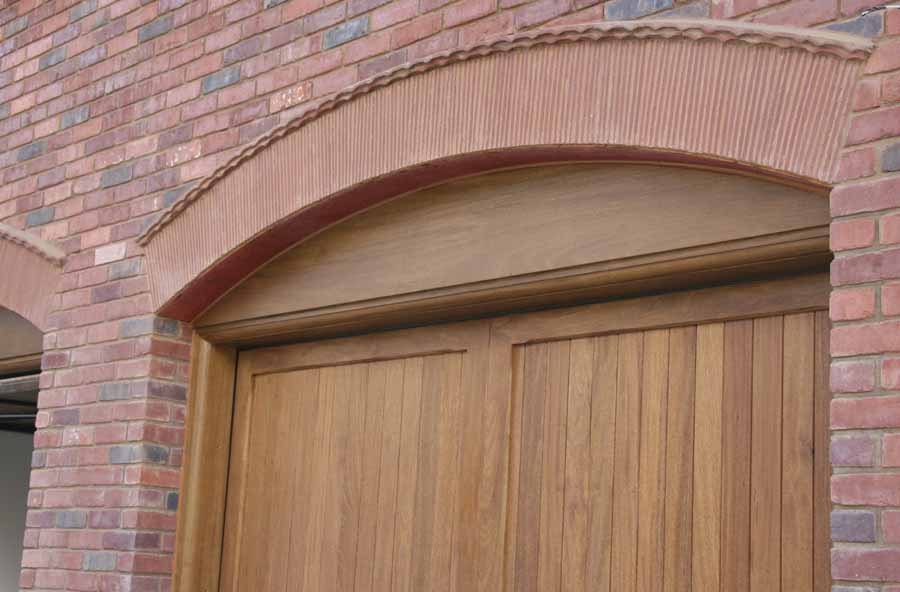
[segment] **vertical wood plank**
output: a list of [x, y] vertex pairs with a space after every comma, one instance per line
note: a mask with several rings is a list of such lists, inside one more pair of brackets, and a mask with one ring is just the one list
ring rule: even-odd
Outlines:
[[453, 545], [454, 527], [453, 520], [459, 483], [460, 432], [461, 426], [460, 409], [462, 354], [455, 353], [442, 356], [442, 369], [437, 430], [433, 437], [437, 440], [437, 462], [435, 480], [436, 484], [435, 499], [433, 508], [434, 522], [430, 562], [430, 570], [426, 589], [438, 592], [448, 592], [450, 585], [450, 573], [451, 549]]
[[693, 514], [692, 588], [694, 592], [719, 592], [720, 574], [720, 541], [722, 510], [722, 436], [724, 369], [724, 325], [720, 323], [699, 326], [697, 332], [697, 350], [694, 437]]
[[411, 563], [415, 522], [415, 512], [416, 492], [419, 481], [418, 477], [420, 425], [422, 397], [423, 365], [422, 357], [405, 359], [403, 387], [403, 414], [401, 432], [399, 472], [399, 481], [397, 491], [394, 562], [391, 589], [400, 592], [412, 591], [412, 580]]
[[288, 438], [298, 443], [293, 456], [296, 460], [294, 464], [292, 487], [294, 491], [290, 516], [290, 541], [286, 552], [283, 556], [287, 564], [286, 589], [302, 590], [307, 555], [316, 541], [311, 541], [307, 538], [310, 519], [309, 509], [313, 493], [314, 484], [309, 477], [313, 473], [315, 462], [316, 425], [318, 421], [320, 404], [319, 390], [320, 370], [305, 371], [306, 379], [294, 392], [296, 425], [292, 428]]
[[815, 320], [814, 313], [804, 313], [784, 316], [784, 334], [782, 443], [782, 484], [781, 533], [781, 590], [813, 590], [813, 458], [814, 382], [815, 378], [814, 359]]
[[722, 407], [722, 470], [721, 581], [721, 592], [750, 592], [750, 490], [753, 345], [753, 320], [726, 322], [724, 334], [724, 387]]
[[831, 466], [829, 457], [830, 439], [829, 411], [831, 398], [829, 379], [830, 353], [829, 342], [830, 322], [827, 310], [815, 313], [814, 396], [814, 495], [814, 592], [831, 592], [830, 549], [831, 544], [829, 525], [831, 508], [830, 489]]
[[382, 443], [384, 436], [385, 409], [387, 397], [387, 361], [368, 364], [368, 379], [364, 396], [365, 402], [364, 444], [362, 462], [362, 476], [358, 540], [356, 554], [356, 569], [354, 589], [373, 589], [374, 561], [378, 521], [379, 487], [383, 462], [382, 455]]
[[587, 592], [586, 571], [589, 517], [589, 494], [591, 467], [591, 401], [594, 359], [594, 339], [580, 339], [572, 341], [570, 355], [565, 452], [565, 493], [563, 523], [562, 558], [562, 582], [561, 589], [567, 592]]
[[310, 547], [305, 559], [303, 570], [303, 585], [302, 590], [306, 592], [323, 589], [321, 576], [322, 540], [325, 524], [324, 516], [326, 511], [328, 494], [326, 484], [328, 479], [330, 450], [333, 433], [333, 421], [337, 373], [335, 368], [322, 368], [320, 372], [318, 394], [320, 412], [316, 418], [315, 435], [313, 450], [313, 467], [310, 486], [312, 491], [306, 537], [310, 542]]
[[351, 395], [353, 388], [353, 366], [337, 366], [335, 370], [335, 378], [331, 444], [327, 457], [328, 471], [326, 483], [325, 512], [321, 542], [322, 548], [320, 590], [324, 591], [339, 590], [343, 578], [341, 557], [343, 549], [343, 534], [348, 520], [345, 496], [352, 497], [352, 481], [353, 477], [349, 459], [351, 455], [352, 422]]
[[597, 338], [594, 345], [593, 376], [591, 399], [590, 484], [589, 498], [590, 507], [588, 552], [586, 570], [586, 578], [592, 592], [610, 592], [613, 509], [613, 491], [615, 470], [616, 418], [618, 351], [619, 337], [614, 335]]
[[[283, 544], [287, 543], [289, 531], [283, 524], [285, 515], [289, 515], [290, 488], [292, 473], [286, 463], [277, 463], [277, 452], [287, 435], [290, 424], [290, 415], [283, 383], [276, 378], [265, 376], [255, 380], [250, 433], [261, 433], [266, 435], [252, 439], [248, 457], [248, 477], [245, 501], [246, 507], [253, 509], [253, 519], [247, 521], [241, 543], [241, 555], [242, 559], [238, 584], [240, 588], [261, 588], [283, 583], [274, 579], [283, 577], [283, 572], [275, 574], [275, 561], [255, 543], [260, 540], [271, 539]], [[279, 498], [269, 501], [269, 495]]]
[[521, 464], [518, 501], [518, 526], [516, 556], [516, 592], [537, 592], [540, 539], [540, 524], [542, 481], [543, 472], [545, 407], [544, 400], [549, 374], [549, 344], [527, 345], [525, 352], [524, 384], [522, 403], [522, 425]]
[[418, 465], [414, 513], [414, 521], [412, 545], [412, 575], [411, 590], [419, 590], [430, 589], [431, 558], [434, 539], [435, 506], [438, 459], [438, 436], [441, 407], [441, 400], [444, 395], [444, 369], [443, 356], [426, 356], [424, 360], [421, 397], [420, 434], [418, 444]]
[[657, 592], [662, 590], [663, 580], [665, 529], [666, 453], [667, 410], [669, 359], [669, 330], [655, 330], [644, 332], [642, 382], [641, 395], [642, 401], [640, 439], [639, 485], [639, 510], [637, 560], [637, 590], [644, 592]]
[[664, 590], [676, 592], [689, 591], [691, 587], [693, 452], [694, 402], [697, 328], [692, 326], [672, 329], [670, 333], [669, 389], [666, 458], [665, 535], [665, 547]]
[[635, 592], [638, 513], [638, 470], [641, 402], [640, 397], [643, 341], [641, 333], [631, 333], [619, 336], [617, 383], [615, 453], [613, 495], [613, 528], [611, 564], [611, 590], [618, 592]]
[[385, 363], [385, 392], [383, 437], [380, 443], [381, 457], [381, 465], [377, 496], [378, 503], [373, 564], [372, 591], [377, 592], [390, 592], [392, 584], [396, 519], [396, 509], [399, 495], [398, 488], [401, 442], [401, 426], [404, 413], [404, 360], [393, 360]]
[[783, 316], [754, 319], [754, 323], [751, 470], [751, 592], [767, 592], [778, 589], [781, 583], [781, 560], [780, 553], [781, 531], [781, 458], [782, 406]]
[[567, 406], [570, 357], [570, 341], [559, 341], [549, 344], [549, 359], [547, 388], [543, 395], [545, 407], [543, 434], [544, 445], [541, 490], [540, 536], [538, 574], [538, 590], [552, 592], [559, 589], [561, 581], [561, 557], [564, 502]]
[[[525, 377], [525, 346], [500, 345], [494, 344], [498, 347], [510, 348], [512, 357], [511, 363], [512, 369], [510, 384], [510, 435], [509, 494], [508, 513], [506, 520], [503, 590], [517, 590], [516, 577], [516, 551], [518, 544], [519, 491], [522, 465], [523, 419], [522, 407]], [[454, 590], [461, 589], [455, 586]]]

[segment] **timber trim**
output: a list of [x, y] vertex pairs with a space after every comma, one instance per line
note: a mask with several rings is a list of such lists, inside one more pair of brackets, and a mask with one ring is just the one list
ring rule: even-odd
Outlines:
[[300, 339], [318, 339], [425, 323], [458, 321], [467, 318], [605, 299], [722, 283], [766, 275], [786, 274], [813, 269], [825, 270], [832, 257], [828, 249], [828, 228], [824, 226], [697, 247], [658, 254], [616, 260], [496, 280], [491, 280], [297, 312], [210, 325], [197, 324], [194, 329], [209, 342], [246, 346]]

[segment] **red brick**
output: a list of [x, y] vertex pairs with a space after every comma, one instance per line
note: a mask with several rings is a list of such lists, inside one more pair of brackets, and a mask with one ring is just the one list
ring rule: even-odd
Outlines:
[[472, 21], [488, 15], [494, 12], [497, 6], [497, 0], [462, 0], [446, 7], [444, 11], [444, 27], [452, 27]]
[[839, 504], [848, 505], [893, 506], [900, 506], [900, 474], [890, 474], [855, 473], [849, 474], [833, 475], [831, 482], [832, 501]]
[[896, 69], [900, 68], [900, 39], [883, 40], [878, 46], [866, 63], [866, 73], [877, 73]]
[[802, 0], [786, 4], [783, 8], [776, 9], [752, 20], [756, 22], [775, 25], [782, 25], [800, 27], [807, 27], [829, 21], [838, 16], [838, 0]]
[[[885, 467], [900, 467], [900, 434], [885, 434], [883, 441], [883, 456], [882, 465]], [[900, 535], [900, 530], [898, 530], [896, 534]], [[900, 540], [896, 540], [895, 542], [900, 542]]]
[[875, 306], [875, 288], [858, 288], [833, 291], [830, 298], [830, 311], [831, 319], [837, 321], [856, 320], [868, 318], [874, 314]]
[[895, 103], [900, 101], [900, 72], [892, 74], [884, 75], [881, 79], [881, 104], [885, 105]]
[[830, 453], [830, 459], [833, 466], [850, 466], [857, 467], [872, 466], [874, 460], [875, 448], [874, 443], [872, 439], [864, 436], [856, 437], [841, 437], [833, 438], [831, 442]]
[[882, 216], [880, 223], [880, 242], [883, 244], [895, 244], [900, 243], [900, 213]]
[[392, 47], [397, 48], [405, 46], [430, 36], [436, 33], [440, 30], [443, 16], [439, 13], [431, 13], [415, 19], [403, 25], [394, 28], [392, 32]]
[[882, 360], [881, 365], [881, 383], [884, 388], [892, 390], [900, 390], [900, 358], [887, 358]]
[[870, 246], [874, 243], [876, 223], [874, 218], [858, 218], [860, 219], [845, 220], [832, 222], [830, 229], [830, 243], [832, 251], [839, 251]]
[[831, 365], [830, 374], [830, 384], [832, 391], [844, 393], [870, 392], [875, 386], [875, 364], [871, 361], [855, 361], [853, 362], [836, 362]]
[[832, 429], [883, 428], [900, 427], [900, 396], [880, 396], [872, 397], [835, 398], [831, 404], [831, 425]]
[[900, 549], [837, 548], [832, 550], [832, 576], [836, 579], [862, 581], [895, 581], [900, 580]]
[[873, 141], [892, 136], [900, 135], [900, 107], [893, 107], [857, 114], [852, 118], [847, 140], [848, 146]]

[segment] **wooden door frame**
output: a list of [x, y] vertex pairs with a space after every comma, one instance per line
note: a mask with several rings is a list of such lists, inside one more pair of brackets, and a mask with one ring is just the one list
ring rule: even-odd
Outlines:
[[[217, 341], [197, 330], [193, 336], [185, 450], [177, 525], [173, 589], [179, 591], [219, 592], [223, 539], [239, 344], [266, 338], [265, 327], [251, 325], [232, 335], [230, 341]], [[576, 331], [562, 316], [561, 335], [617, 333], [648, 328], [724, 321], [759, 316], [827, 309], [830, 288], [827, 274], [815, 273], [779, 279], [730, 284], [584, 305], [578, 309], [602, 312], [603, 324], [580, 325]], [[522, 342], [526, 334], [519, 329], [521, 316], [513, 314], [496, 318], [493, 325], [503, 340], [512, 343]], [[529, 322], [561, 324], [561, 317], [558, 311], [528, 314]], [[550, 340], [557, 330], [547, 326], [540, 333]], [[572, 323], [584, 316], [575, 314]]]

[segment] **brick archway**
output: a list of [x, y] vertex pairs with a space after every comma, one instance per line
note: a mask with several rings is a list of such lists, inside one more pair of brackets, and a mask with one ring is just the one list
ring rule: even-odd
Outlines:
[[48, 242], [4, 224], [0, 224], [0, 270], [14, 270], [7, 279], [11, 279], [14, 272], [14, 281], [0, 281], [0, 305], [20, 315], [43, 332], [48, 328], [48, 313], [51, 309], [52, 299], [55, 294], [58, 280], [64, 260], [64, 254], [62, 250]]
[[263, 263], [305, 237], [353, 213], [396, 195], [455, 177], [499, 168], [544, 162], [614, 160], [665, 162], [726, 169], [819, 188], [831, 186], [844, 136], [854, 83], [871, 49], [867, 42], [845, 35], [718, 21], [643, 21], [540, 30], [413, 62], [358, 84], [315, 106], [247, 149], [177, 202], [139, 239], [147, 254], [154, 307], [163, 315], [189, 321]]

